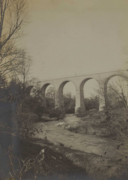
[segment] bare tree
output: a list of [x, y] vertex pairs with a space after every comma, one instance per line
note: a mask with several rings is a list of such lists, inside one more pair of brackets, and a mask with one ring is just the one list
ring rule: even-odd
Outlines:
[[31, 57], [27, 55], [28, 54], [24, 51], [23, 51], [20, 61], [20, 63], [18, 67], [17, 68], [17, 73], [16, 71], [17, 76], [22, 83], [23, 85], [23, 90], [25, 90], [29, 77], [31, 65], [32, 63]]
[[111, 108], [119, 106], [127, 107], [127, 85], [128, 81], [127, 78], [121, 77], [117, 77], [113, 79], [110, 79], [108, 83], [107, 82], [106, 93], [105, 95], [104, 88], [104, 81], [100, 81], [100, 88], [97, 90], [96, 90], [98, 94], [100, 101], [100, 102], [105, 101], [105, 102], [107, 106], [107, 107]]
[[115, 105], [120, 103], [123, 105], [121, 106], [127, 107], [127, 83], [126, 79], [119, 77], [117, 77], [119, 78], [115, 81], [110, 80], [110, 83], [108, 85], [108, 96], [109, 104], [115, 104]]
[[16, 48], [16, 43], [18, 38], [19, 38], [23, 35], [22, 31], [22, 27], [26, 24], [27, 20], [26, 9], [26, 1], [28, 0], [0, 0], [0, 75], [6, 77], [10, 72], [15, 71], [18, 66], [21, 62], [22, 61], [20, 61], [23, 54], [23, 50]]

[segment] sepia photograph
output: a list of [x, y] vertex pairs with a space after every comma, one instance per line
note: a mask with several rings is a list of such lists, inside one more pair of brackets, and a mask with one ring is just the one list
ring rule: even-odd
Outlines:
[[128, 180], [128, 0], [0, 0], [0, 180]]

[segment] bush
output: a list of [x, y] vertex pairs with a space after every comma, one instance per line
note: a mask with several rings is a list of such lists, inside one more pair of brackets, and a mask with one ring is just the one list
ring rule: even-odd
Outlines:
[[75, 112], [75, 101], [72, 97], [68, 96], [64, 96], [64, 106], [65, 112], [66, 114], [70, 114]]
[[85, 108], [87, 111], [91, 109], [99, 109], [99, 101], [97, 97], [93, 98], [88, 99], [90, 98], [88, 98], [84, 99]]
[[25, 98], [22, 102], [22, 111], [24, 112], [28, 112], [26, 111], [32, 112], [38, 115], [43, 114], [45, 111], [45, 107], [42, 106], [42, 102], [40, 101], [41, 100], [35, 97], [29, 97]]

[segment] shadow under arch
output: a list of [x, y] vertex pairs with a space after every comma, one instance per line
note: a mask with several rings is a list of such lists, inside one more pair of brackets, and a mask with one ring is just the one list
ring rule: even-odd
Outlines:
[[110, 79], [117, 76], [118, 77], [120, 77], [128, 80], [128, 77], [124, 76], [126, 75], [118, 74], [114, 74], [112, 75], [107, 78], [106, 79], [104, 83], [104, 91], [105, 105], [107, 110], [109, 108], [109, 104], [108, 91], [107, 86]]

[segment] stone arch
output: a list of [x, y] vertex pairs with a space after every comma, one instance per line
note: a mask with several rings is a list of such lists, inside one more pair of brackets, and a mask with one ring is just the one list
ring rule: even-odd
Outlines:
[[69, 82], [73, 83], [76, 89], [77, 89], [76, 84], [74, 81], [70, 80], [66, 80], [62, 82], [61, 83], [59, 86], [59, 91], [62, 91], [65, 85]]
[[[124, 76], [126, 75], [118, 74], [114, 74], [110, 76], [105, 79], [104, 86], [104, 92], [105, 102], [106, 110], [109, 106], [108, 93], [107, 86], [110, 79], [117, 76], [127, 79], [126, 78], [128, 79], [128, 77]], [[128, 97], [127, 98], [128, 100]]]
[[[93, 77], [89, 77], [83, 80], [82, 81], [80, 85], [80, 95], [81, 107], [84, 113], [85, 109], [84, 100], [84, 86], [86, 83], [87, 82], [90, 80], [95, 80], [98, 84], [99, 86], [99, 83], [97, 79]], [[99, 105], [100, 107], [100, 103], [99, 101]]]
[[26, 89], [25, 94], [28, 96], [30, 96], [30, 93], [32, 89], [34, 86], [28, 86]]
[[70, 80], [66, 80], [62, 82], [61, 82], [59, 86], [57, 91], [57, 95], [56, 98], [57, 102], [56, 102], [58, 107], [64, 110], [64, 105], [63, 92], [64, 86], [69, 82], [73, 83], [76, 90], [77, 88], [76, 83], [74, 81]]
[[88, 80], [95, 79], [93, 78], [87, 78], [83, 80], [80, 85], [80, 90], [83, 90], [83, 88], [85, 84]]
[[44, 95], [45, 97], [45, 92], [48, 86], [51, 85], [55, 88], [55, 86], [51, 83], [45, 83], [42, 87], [41, 89], [43, 97]]
[[44, 102], [44, 106], [46, 106], [45, 95], [46, 90], [49, 85], [52, 85], [54, 88], [55, 90], [55, 87], [53, 83], [45, 83], [42, 87], [41, 89], [42, 95]]

